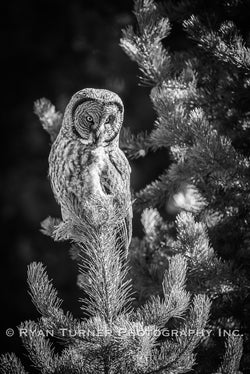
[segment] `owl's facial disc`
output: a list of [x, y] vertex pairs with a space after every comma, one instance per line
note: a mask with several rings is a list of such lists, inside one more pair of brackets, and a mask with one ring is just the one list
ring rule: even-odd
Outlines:
[[74, 129], [80, 137], [82, 142], [86, 144], [95, 144], [104, 146], [108, 144], [118, 135], [121, 126], [122, 120], [122, 114], [119, 107], [114, 103], [103, 103], [96, 101], [90, 100], [84, 102], [76, 107], [74, 114]]

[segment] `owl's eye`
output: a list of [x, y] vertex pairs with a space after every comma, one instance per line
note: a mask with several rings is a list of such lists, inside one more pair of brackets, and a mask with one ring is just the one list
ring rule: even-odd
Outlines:
[[108, 116], [105, 122], [105, 124], [109, 124], [108, 123], [112, 124], [115, 120], [115, 116], [113, 115], [109, 115], [111, 116]]
[[87, 122], [93, 123], [93, 117], [89, 115], [87, 115], [86, 118]]

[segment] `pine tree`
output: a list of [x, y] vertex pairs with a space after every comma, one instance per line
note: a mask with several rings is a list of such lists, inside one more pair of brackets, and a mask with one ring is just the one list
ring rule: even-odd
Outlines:
[[[218, 254], [228, 257], [225, 248], [224, 253], [218, 248], [224, 238], [228, 247], [233, 247], [236, 240], [239, 248], [238, 254], [233, 253], [234, 258], [243, 253], [247, 256], [248, 227], [248, 210], [249, 159], [247, 154], [234, 145], [235, 139], [231, 139], [230, 135], [235, 134], [239, 138], [240, 130], [228, 129], [227, 123], [221, 123], [221, 113], [223, 105], [223, 119], [226, 111], [230, 114], [233, 110], [229, 104], [231, 99], [221, 100], [227, 85], [233, 86], [238, 77], [232, 76], [230, 81], [231, 66], [221, 77], [215, 93], [213, 90], [215, 78], [211, 78], [213, 65], [209, 62], [205, 65], [203, 56], [199, 61], [192, 48], [189, 54], [185, 51], [171, 53], [164, 47], [162, 42], [170, 33], [171, 29], [169, 21], [152, 1], [136, 1], [134, 12], [138, 23], [137, 32], [130, 27], [124, 31], [121, 46], [132, 60], [136, 61], [141, 72], [140, 84], [152, 86], [150, 97], [158, 118], [150, 134], [140, 133], [137, 137], [126, 129], [121, 143], [129, 158], [144, 157], [149, 152], [165, 147], [171, 151], [172, 163], [160, 177], [135, 194], [135, 209], [143, 211], [142, 219], [145, 235], [142, 243], [135, 242], [134, 247], [142, 246], [148, 255], [168, 257], [169, 252], [175, 253], [180, 250], [180, 239], [194, 268], [204, 262], [209, 272], [213, 272], [213, 267], [217, 269], [216, 293], [227, 292], [232, 288], [238, 291], [246, 281], [243, 273], [237, 275], [230, 270], [230, 265], [220, 260]], [[208, 39], [210, 43], [209, 54], [213, 53], [211, 45], [215, 48], [219, 48], [218, 34], [209, 33], [194, 16], [184, 22], [184, 26], [191, 36], [199, 40], [199, 44], [208, 49]], [[236, 46], [229, 45], [227, 54], [232, 60], [233, 50], [238, 48], [245, 60], [240, 63], [245, 66], [249, 50], [243, 46], [240, 37], [234, 36]], [[244, 137], [248, 114], [238, 113], [238, 124], [233, 126], [241, 126], [241, 137]], [[148, 233], [154, 226], [158, 233], [153, 235], [157, 240], [150, 239], [150, 251], [146, 250], [144, 243], [149, 241]], [[170, 214], [171, 218], [164, 222], [156, 209], [163, 208]], [[246, 98], [248, 77], [245, 72], [244, 80], [239, 83]], [[221, 42], [222, 55], [217, 54], [225, 63], [226, 45]], [[220, 29], [227, 34], [232, 26], [223, 24]], [[207, 231], [211, 234], [212, 241], [217, 251], [213, 250], [209, 242]], [[173, 217], [181, 213], [173, 226]], [[177, 233], [170, 235], [174, 225]], [[232, 95], [237, 96], [235, 88]], [[213, 105], [215, 100], [217, 107]]]
[[[131, 250], [132, 275], [141, 302], [152, 293], [160, 293], [159, 282], [171, 256], [181, 253], [188, 259], [188, 270], [187, 287], [190, 292], [204, 292], [214, 299], [213, 308], [214, 328], [223, 320], [225, 329], [232, 321], [231, 315], [238, 315], [249, 295], [249, 281], [247, 277], [249, 262], [248, 237], [249, 207], [249, 155], [248, 136], [249, 106], [247, 100], [249, 93], [249, 50], [231, 18], [245, 8], [242, 2], [210, 2], [208, 14], [204, 2], [166, 1], [158, 6], [151, 0], [135, 1], [134, 13], [138, 24], [135, 28], [131, 26], [124, 30], [121, 45], [128, 56], [137, 63], [140, 71], [140, 84], [151, 88], [150, 96], [157, 118], [150, 133], [135, 135], [126, 129], [121, 145], [131, 159], [146, 157], [148, 153], [164, 148], [169, 149], [172, 163], [159, 178], [135, 194], [135, 209], [140, 212], [144, 235], [142, 239], [134, 238]], [[168, 47], [168, 36], [172, 33], [169, 18], [183, 25], [185, 41], [192, 40], [184, 50], [171, 51]], [[246, 328], [246, 320], [242, 319], [234, 325]]]
[[[171, 31], [169, 20], [162, 15], [162, 10], [151, 1], [136, 1], [134, 12], [138, 23], [137, 31], [130, 27], [124, 31], [121, 46], [131, 59], [137, 62], [141, 73], [140, 84], [152, 87], [150, 96], [157, 118], [150, 134], [142, 133], [136, 136], [128, 130], [124, 131], [122, 142], [123, 149], [131, 159], [145, 156], [150, 152], [163, 148], [169, 149], [173, 162], [158, 179], [136, 193], [135, 208], [140, 212], [144, 210], [144, 215], [154, 216], [159, 214], [155, 209], [164, 208], [171, 217], [167, 220], [170, 227], [165, 227], [166, 236], [172, 227], [171, 223], [178, 213], [183, 211], [191, 213], [195, 218], [190, 215], [185, 216], [187, 220], [195, 219], [201, 223], [204, 238], [209, 233], [216, 253], [223, 257], [234, 259], [236, 263], [248, 259], [249, 183], [249, 161], [248, 132], [249, 112], [247, 101], [249, 90], [249, 49], [245, 47], [243, 40], [232, 21], [224, 22], [217, 31], [211, 31], [201, 23], [197, 17], [193, 16], [183, 22], [184, 28], [188, 34], [198, 44], [186, 51], [170, 52], [163, 44]], [[171, 1], [165, 1], [163, 12], [172, 11], [177, 19], [184, 19], [183, 13], [195, 10], [188, 1], [180, 2], [175, 7]], [[207, 250], [203, 250], [204, 255], [211, 258], [211, 246], [207, 245]], [[237, 290], [244, 277], [237, 279], [233, 278]], [[219, 261], [218, 265], [224, 273], [224, 265], [214, 256], [215, 262]], [[224, 7], [233, 8], [232, 2], [227, 2]], [[224, 280], [217, 279], [223, 288]], [[203, 49], [200, 54], [198, 47]]]

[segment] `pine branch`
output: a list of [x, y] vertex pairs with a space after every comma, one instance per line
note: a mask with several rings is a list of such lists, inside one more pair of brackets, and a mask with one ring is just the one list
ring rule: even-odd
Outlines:
[[190, 125], [189, 112], [193, 107], [197, 96], [196, 89], [196, 80], [193, 72], [187, 65], [178, 79], [174, 79], [162, 82], [163, 84], [152, 89], [150, 96], [155, 110], [157, 112], [158, 118], [150, 135], [150, 139], [153, 149], [157, 149], [161, 147], [188, 146], [193, 144], [192, 134], [190, 131]]
[[19, 330], [24, 346], [28, 352], [30, 358], [37, 368], [40, 369], [41, 373], [46, 373], [51, 374], [55, 372], [57, 365], [58, 356], [54, 354], [54, 350], [52, 347], [51, 343], [46, 339], [42, 330], [36, 322], [30, 321], [26, 321], [20, 325]]
[[161, 40], [169, 35], [171, 29], [168, 19], [161, 17], [157, 7], [153, 0], [136, 0], [135, 5], [134, 12], [137, 19], [139, 32], [135, 34], [131, 26], [124, 30], [123, 31], [123, 37], [120, 42], [121, 46], [131, 59], [137, 62], [142, 75], [140, 78], [142, 84], [152, 86], [159, 84], [169, 75], [169, 56], [168, 54], [162, 45]]
[[52, 239], [56, 239], [55, 237], [55, 233], [54, 233], [56, 229], [62, 221], [60, 220], [62, 219], [54, 218], [49, 216], [44, 220], [41, 223], [41, 230], [40, 230], [44, 235], [54, 238]]
[[194, 355], [188, 355], [182, 354], [182, 360], [176, 360], [178, 353], [177, 354], [178, 349], [178, 345], [171, 341], [166, 341], [161, 344], [160, 348], [153, 353], [152, 358], [152, 369], [148, 370], [146, 374], [170, 373], [185, 373], [191, 369], [195, 363], [195, 359]]
[[29, 374], [25, 370], [21, 362], [17, 356], [13, 353], [8, 353], [0, 356], [0, 373], [3, 374]]
[[182, 256], [178, 255], [171, 259], [169, 264], [169, 268], [167, 272], [165, 272], [163, 283], [163, 292], [165, 300], [167, 304], [167, 309], [169, 309], [174, 317], [180, 318], [184, 313], [188, 305], [190, 297], [188, 293], [184, 289], [186, 281], [187, 264], [185, 260]]
[[126, 155], [129, 159], [136, 159], [140, 157], [145, 157], [149, 151], [150, 149], [150, 143], [148, 139], [148, 135], [145, 133], [140, 133], [136, 135], [132, 134], [129, 128], [123, 128], [121, 129], [120, 138], [120, 146]]
[[45, 268], [41, 263], [36, 263], [34, 262], [28, 266], [28, 283], [30, 290], [31, 297], [34, 304], [43, 317], [42, 320], [45, 328], [52, 329], [61, 337], [60, 329], [75, 330], [73, 329], [81, 330], [85, 327], [71, 316], [73, 315], [67, 312], [66, 315], [61, 307], [62, 300], [58, 298], [57, 293], [53, 286], [48, 278]]
[[176, 251], [182, 251], [183, 254], [189, 258], [193, 258], [196, 263], [202, 262], [206, 263], [214, 256], [214, 252], [210, 245], [209, 241], [206, 227], [203, 223], [195, 222], [193, 215], [190, 213], [183, 212], [177, 216], [176, 222], [177, 226], [177, 240], [175, 246]]
[[164, 341], [161, 347], [160, 354], [157, 361], [156, 354], [151, 361], [152, 369], [147, 371], [147, 373], [154, 374], [164, 372], [164, 370], [167, 372], [185, 373], [186, 371], [191, 369], [194, 363], [194, 356], [192, 352], [201, 340], [201, 336], [198, 334], [190, 334], [189, 331], [201, 331], [204, 329], [209, 317], [210, 303], [209, 299], [203, 295], [198, 295], [194, 298], [192, 307], [190, 310], [190, 314], [184, 326], [184, 330], [188, 333], [177, 337], [176, 340], [176, 345], [174, 342]]
[[78, 347], [73, 345], [64, 349], [61, 354], [58, 363], [57, 368], [57, 372], [61, 374], [82, 374], [84, 369], [84, 374], [89, 374], [94, 373], [97, 367], [100, 373], [102, 369], [102, 364], [100, 358], [93, 355], [94, 354], [89, 353], [88, 349], [84, 349], [83, 347]]
[[[208, 321], [211, 306], [211, 302], [206, 295], [195, 295], [193, 301], [192, 307], [190, 309], [190, 314], [184, 325], [184, 330], [189, 332], [192, 331], [199, 331], [197, 332], [203, 331]], [[191, 354], [203, 337], [199, 334], [188, 334], [184, 338], [184, 346], [181, 352], [182, 354], [184, 353]]]
[[144, 231], [146, 237], [149, 238], [155, 238], [155, 237], [157, 234], [157, 227], [163, 223], [163, 222], [162, 218], [157, 210], [152, 208], [147, 208], [142, 212], [141, 217], [141, 221]]
[[33, 302], [36, 306], [38, 310], [41, 314], [45, 315], [47, 311], [60, 309], [62, 301], [57, 296], [57, 291], [53, 287], [51, 283], [48, 278], [46, 271], [44, 267], [41, 263], [36, 263], [34, 262], [28, 266], [28, 283], [30, 290]]
[[180, 318], [187, 310], [190, 300], [190, 296], [185, 290], [185, 286], [187, 266], [185, 259], [181, 256], [177, 255], [170, 260], [169, 267], [165, 273], [162, 285], [163, 291], [164, 299], [161, 301], [159, 296], [152, 296], [148, 302], [140, 309], [136, 313], [137, 317], [145, 323], [155, 325], [161, 328], [168, 322], [170, 318]]
[[91, 316], [100, 315], [107, 322], [118, 316], [123, 311], [127, 311], [127, 306], [131, 300], [130, 293], [131, 286], [129, 280], [125, 280], [127, 273], [126, 263], [123, 259], [124, 254], [122, 252], [123, 245], [117, 242], [116, 233], [108, 219], [108, 225], [104, 225], [97, 230], [88, 229], [82, 238], [84, 245], [82, 248], [80, 271], [81, 275], [79, 285], [88, 295], [88, 300], [83, 300], [83, 310]]
[[135, 319], [131, 321], [126, 318], [126, 316], [122, 316], [122, 318], [119, 318], [114, 325], [113, 334], [114, 341], [116, 342], [116, 348], [114, 354], [119, 357], [117, 369], [116, 373], [144, 373], [147, 369], [153, 347], [155, 346], [157, 337], [157, 328], [153, 325], [148, 325]]
[[148, 207], [152, 207], [153, 208], [166, 206], [167, 211], [171, 213], [178, 213], [182, 210], [190, 211], [194, 213], [197, 213], [203, 210], [207, 204], [206, 200], [201, 195], [197, 188], [192, 184], [192, 168], [184, 162], [180, 162], [177, 164], [172, 164], [167, 171], [162, 174], [159, 179], [149, 184], [143, 189], [136, 194], [135, 209], [139, 211]]
[[240, 336], [228, 335], [226, 346], [226, 352], [223, 359], [223, 362], [217, 374], [242, 374], [239, 370], [240, 362], [243, 351], [243, 341], [242, 336]]
[[55, 107], [48, 99], [44, 98], [41, 99], [36, 101], [34, 105], [34, 111], [35, 113], [38, 117], [41, 122], [43, 129], [48, 132], [50, 136], [51, 142], [54, 142], [58, 134], [61, 127], [62, 121], [62, 115], [60, 112], [56, 112]]
[[228, 63], [237, 68], [242, 70], [247, 75], [249, 75], [250, 67], [250, 50], [245, 45], [243, 40], [232, 21], [228, 21], [222, 24], [218, 31], [210, 31], [201, 23], [197, 17], [192, 16], [183, 23], [185, 29], [193, 40], [194, 39], [201, 48], [218, 60], [228, 64]]

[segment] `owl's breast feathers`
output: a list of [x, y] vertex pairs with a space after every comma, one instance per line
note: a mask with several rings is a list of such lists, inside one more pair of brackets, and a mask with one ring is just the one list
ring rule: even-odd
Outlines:
[[93, 147], [84, 145], [78, 140], [61, 137], [60, 133], [52, 146], [49, 158], [49, 174], [53, 191], [56, 199], [62, 206], [63, 200], [73, 193], [79, 200], [88, 198], [88, 194], [93, 194], [105, 196], [106, 195], [117, 195], [117, 193], [124, 193], [130, 199], [130, 188], [129, 184], [130, 166], [123, 152], [117, 147]]

